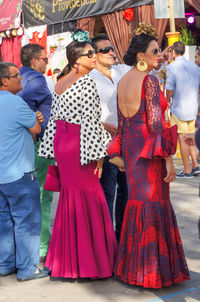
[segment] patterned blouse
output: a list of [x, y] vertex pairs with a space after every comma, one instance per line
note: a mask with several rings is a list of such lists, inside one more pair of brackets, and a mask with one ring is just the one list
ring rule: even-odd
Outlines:
[[53, 99], [51, 113], [44, 135], [39, 148], [38, 155], [42, 157], [54, 159], [55, 158], [54, 154], [53, 143], [54, 137], [56, 130], [56, 120], [64, 120], [69, 123], [81, 125], [80, 142], [80, 153], [81, 165], [87, 164], [91, 161], [97, 160], [107, 155], [106, 148], [111, 138], [110, 134], [105, 130], [100, 120], [101, 114], [100, 99], [96, 87], [95, 81], [91, 76], [87, 74], [76, 81], [73, 85], [60, 95], [53, 93]]

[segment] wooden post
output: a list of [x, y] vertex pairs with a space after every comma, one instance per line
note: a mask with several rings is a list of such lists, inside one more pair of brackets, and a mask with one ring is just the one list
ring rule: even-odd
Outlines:
[[169, 17], [170, 23], [170, 32], [176, 32], [175, 27], [174, 11], [174, 9], [173, 0], [168, 0]]
[[[175, 26], [174, 9], [173, 0], [168, 0], [169, 19], [170, 23], [170, 32], [164, 34], [167, 36], [168, 40], [168, 44], [169, 46], [174, 44], [174, 42], [179, 41], [179, 37], [180, 33], [178, 32], [176, 32]], [[177, 149], [176, 156], [177, 158], [181, 158], [180, 149], [179, 143], [177, 143]]]
[[175, 26], [174, 9], [174, 0], [168, 0], [168, 8], [169, 14], [170, 28], [170, 32], [164, 34], [167, 36], [168, 40], [168, 44], [169, 46], [173, 44], [174, 42], [179, 41], [179, 37], [180, 33], [178, 32], [176, 32]]

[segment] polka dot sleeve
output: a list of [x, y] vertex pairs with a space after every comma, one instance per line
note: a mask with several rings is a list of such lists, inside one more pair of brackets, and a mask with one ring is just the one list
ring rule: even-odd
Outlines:
[[89, 75], [84, 81], [82, 87], [82, 105], [81, 128], [81, 135], [80, 142], [81, 148], [80, 153], [81, 161], [81, 165], [87, 164], [91, 161], [97, 160], [106, 156], [107, 155], [106, 148], [111, 138], [110, 134], [105, 130], [101, 122], [101, 112], [100, 101], [99, 97], [94, 80]]

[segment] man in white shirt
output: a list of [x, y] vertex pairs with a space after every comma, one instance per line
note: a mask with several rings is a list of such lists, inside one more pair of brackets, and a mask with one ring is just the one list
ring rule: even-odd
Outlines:
[[[113, 136], [115, 135], [117, 128], [118, 121], [117, 114], [117, 85], [122, 76], [131, 68], [125, 65], [119, 64], [115, 65], [115, 56], [114, 48], [111, 44], [107, 35], [100, 35], [92, 38], [92, 45], [95, 50], [97, 58], [96, 68], [91, 71], [90, 74], [94, 79], [96, 83], [98, 92], [100, 97], [102, 113], [101, 120], [106, 130]], [[110, 163], [108, 156], [104, 160], [103, 171], [101, 179], [101, 183], [106, 197], [111, 216], [113, 218], [113, 205], [115, 197], [115, 193], [116, 185], [118, 184], [117, 196], [116, 200], [115, 211], [116, 233], [117, 239], [119, 240], [124, 211], [128, 197], [126, 177], [124, 172], [119, 171], [118, 167]]]

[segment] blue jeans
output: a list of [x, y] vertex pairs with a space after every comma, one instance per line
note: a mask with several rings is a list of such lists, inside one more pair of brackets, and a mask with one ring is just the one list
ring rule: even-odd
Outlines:
[[39, 262], [40, 233], [41, 227], [40, 192], [38, 182], [33, 172], [25, 173], [23, 177], [20, 179], [11, 183], [4, 184], [0, 184], [0, 273], [5, 274], [15, 271], [17, 268], [17, 277], [20, 278], [33, 274], [36, 270], [36, 266]]
[[128, 198], [128, 194], [126, 178], [125, 172], [120, 172], [117, 166], [110, 163], [109, 162], [109, 157], [105, 157], [104, 159], [102, 176], [100, 180], [106, 198], [110, 213], [112, 220], [113, 218], [113, 209], [114, 201], [115, 197], [116, 185], [118, 185], [117, 191], [117, 195], [115, 209], [115, 215], [116, 229], [115, 231], [117, 239], [119, 240], [120, 236], [124, 212], [127, 202]]

